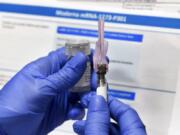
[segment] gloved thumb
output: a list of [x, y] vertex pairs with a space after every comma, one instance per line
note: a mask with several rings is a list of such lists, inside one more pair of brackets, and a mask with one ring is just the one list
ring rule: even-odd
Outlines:
[[78, 134], [79, 135], [84, 135], [85, 128], [86, 122], [85, 120], [78, 120], [80, 121], [76, 121], [73, 125], [73, 128], [74, 132]]
[[107, 103], [103, 97], [101, 96], [93, 96], [90, 101], [90, 105], [89, 103], [87, 118], [85, 128], [85, 135], [108, 135], [109, 133], [110, 116], [108, 107]]
[[47, 77], [47, 80], [51, 82], [53, 82], [52, 83], [51, 87], [58, 90], [65, 90], [70, 88], [76, 84], [80, 79], [84, 72], [86, 68], [87, 57], [82, 53], [78, 53], [78, 54], [70, 59], [65, 65], [65, 66], [56, 73], [53, 74]]

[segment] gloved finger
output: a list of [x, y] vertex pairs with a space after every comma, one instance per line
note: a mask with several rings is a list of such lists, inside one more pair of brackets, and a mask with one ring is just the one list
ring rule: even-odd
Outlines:
[[[84, 135], [85, 130], [85, 126], [86, 122], [85, 120], [78, 120], [80, 121], [76, 121], [73, 125], [73, 128], [74, 132], [78, 134], [79, 135]], [[111, 122], [110, 125], [110, 133], [108, 134], [113, 135], [119, 135], [119, 128], [117, 124]]]
[[110, 118], [109, 111], [107, 103], [103, 97], [101, 96], [93, 96], [90, 101], [90, 103], [88, 109], [86, 124], [85, 129], [85, 134], [88, 135], [99, 135], [100, 132], [103, 135], [107, 135], [109, 134], [109, 130]]
[[80, 101], [81, 105], [85, 108], [87, 108], [89, 104], [91, 98], [97, 94], [94, 92], [86, 92], [88, 93], [84, 93], [81, 97], [81, 100]]
[[59, 71], [65, 64], [68, 60], [68, 58], [65, 54], [65, 48], [61, 48], [54, 51], [50, 52], [48, 56], [40, 58], [27, 65], [24, 69], [25, 70], [31, 71], [29, 73], [37, 75], [41, 75], [42, 77], [42, 75], [46, 77], [50, 75]]
[[73, 57], [67, 62], [63, 68], [56, 73], [53, 74], [47, 77], [47, 80], [52, 83], [52, 89], [54, 85], [56, 88], [53, 89], [58, 89], [65, 90], [70, 88], [76, 84], [74, 83], [77, 83], [83, 74], [86, 68], [87, 57], [82, 53], [78, 53], [77, 55]]
[[135, 133], [133, 134], [146, 135], [145, 128], [145, 127], [141, 120], [136, 111], [129, 106], [117, 100], [112, 98], [111, 96], [109, 99], [109, 107], [111, 115], [118, 123], [120, 127], [119, 128], [122, 135], [127, 134], [131, 132]]
[[77, 103], [73, 105], [70, 105], [67, 116], [68, 116], [68, 119], [77, 120], [81, 120], [85, 115], [85, 111], [81, 104]]
[[[96, 95], [96, 92], [95, 91], [91, 91], [89, 92], [83, 93], [79, 93], [80, 95], [80, 101], [81, 105], [85, 108], [87, 108], [89, 104], [91, 98]], [[108, 96], [108, 98], [113, 98], [110, 96]], [[108, 85], [107, 87], [109, 87]], [[109, 93], [108, 92], [108, 94], [109, 94]]]
[[[79, 93], [81, 94], [80, 97], [80, 103], [84, 106], [82, 107], [87, 108], [89, 104], [91, 98], [96, 95], [96, 91], [91, 91], [89, 92], [83, 93]], [[107, 85], [107, 87], [108, 87], [108, 86]]]
[[74, 132], [78, 134], [79, 135], [84, 135], [85, 127], [86, 121], [84, 120], [78, 120], [80, 121], [75, 121], [77, 122], [73, 123], [73, 128]]

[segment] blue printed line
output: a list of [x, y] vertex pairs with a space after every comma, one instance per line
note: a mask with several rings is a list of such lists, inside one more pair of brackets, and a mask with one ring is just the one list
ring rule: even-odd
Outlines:
[[[77, 28], [67, 27], [58, 27], [57, 29], [57, 33], [59, 34], [63, 34], [74, 35], [81, 36], [96, 37], [98, 36], [98, 32], [96, 30], [86, 29]], [[120, 40], [131, 41], [138, 42], [142, 42], [143, 40], [143, 35], [139, 34], [122, 33], [116, 32], [112, 32], [106, 31], [105, 34], [105, 38], [109, 39]]]
[[180, 29], [180, 18], [161, 17], [147, 16], [140, 15], [124, 14], [119, 13], [101, 12], [85, 10], [70, 9], [62, 8], [56, 8], [41, 6], [22, 5], [18, 4], [1, 3], [0, 6], [0, 11], [3, 12], [19, 13], [24, 14], [37, 15], [53, 17], [65, 18], [82, 20], [97, 21], [98, 19], [103, 17], [104, 18], [106, 22], [117, 23], [128, 24], [146, 26], [160, 27], [167, 28]]
[[123, 91], [119, 90], [111, 89], [109, 91], [108, 89], [108, 94], [114, 97], [116, 97], [122, 99], [131, 100], [135, 100], [135, 97], [136, 93], [132, 92]]

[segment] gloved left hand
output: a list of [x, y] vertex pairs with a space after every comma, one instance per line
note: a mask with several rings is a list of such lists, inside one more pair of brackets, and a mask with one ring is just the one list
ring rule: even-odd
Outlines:
[[81, 53], [79, 53], [75, 56], [69, 60], [64, 53], [64, 49], [60, 49], [51, 53], [46, 57], [41, 58], [29, 64], [25, 67], [10, 80], [4, 87], [0, 93], [0, 134], [17, 135], [37, 135], [46, 134], [62, 123], [66, 120], [71, 119], [81, 119], [84, 115], [84, 110], [78, 102], [78, 98], [77, 98], [67, 90], [70, 88], [79, 80], [84, 72], [86, 67], [87, 57]]

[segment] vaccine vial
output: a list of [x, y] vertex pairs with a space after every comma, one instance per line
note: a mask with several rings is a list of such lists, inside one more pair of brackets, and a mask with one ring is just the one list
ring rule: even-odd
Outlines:
[[[84, 53], [89, 59], [89, 56], [91, 52], [90, 48], [90, 44], [89, 41], [85, 40], [70, 40], [65, 43], [65, 51], [66, 55], [70, 58], [74, 56], [79, 52], [80, 52]], [[91, 72], [91, 68], [90, 61], [88, 61], [87, 64], [86, 69], [80, 80], [76, 83], [74, 87], [69, 90], [72, 92], [82, 92], [89, 91], [90, 89], [90, 84]]]

